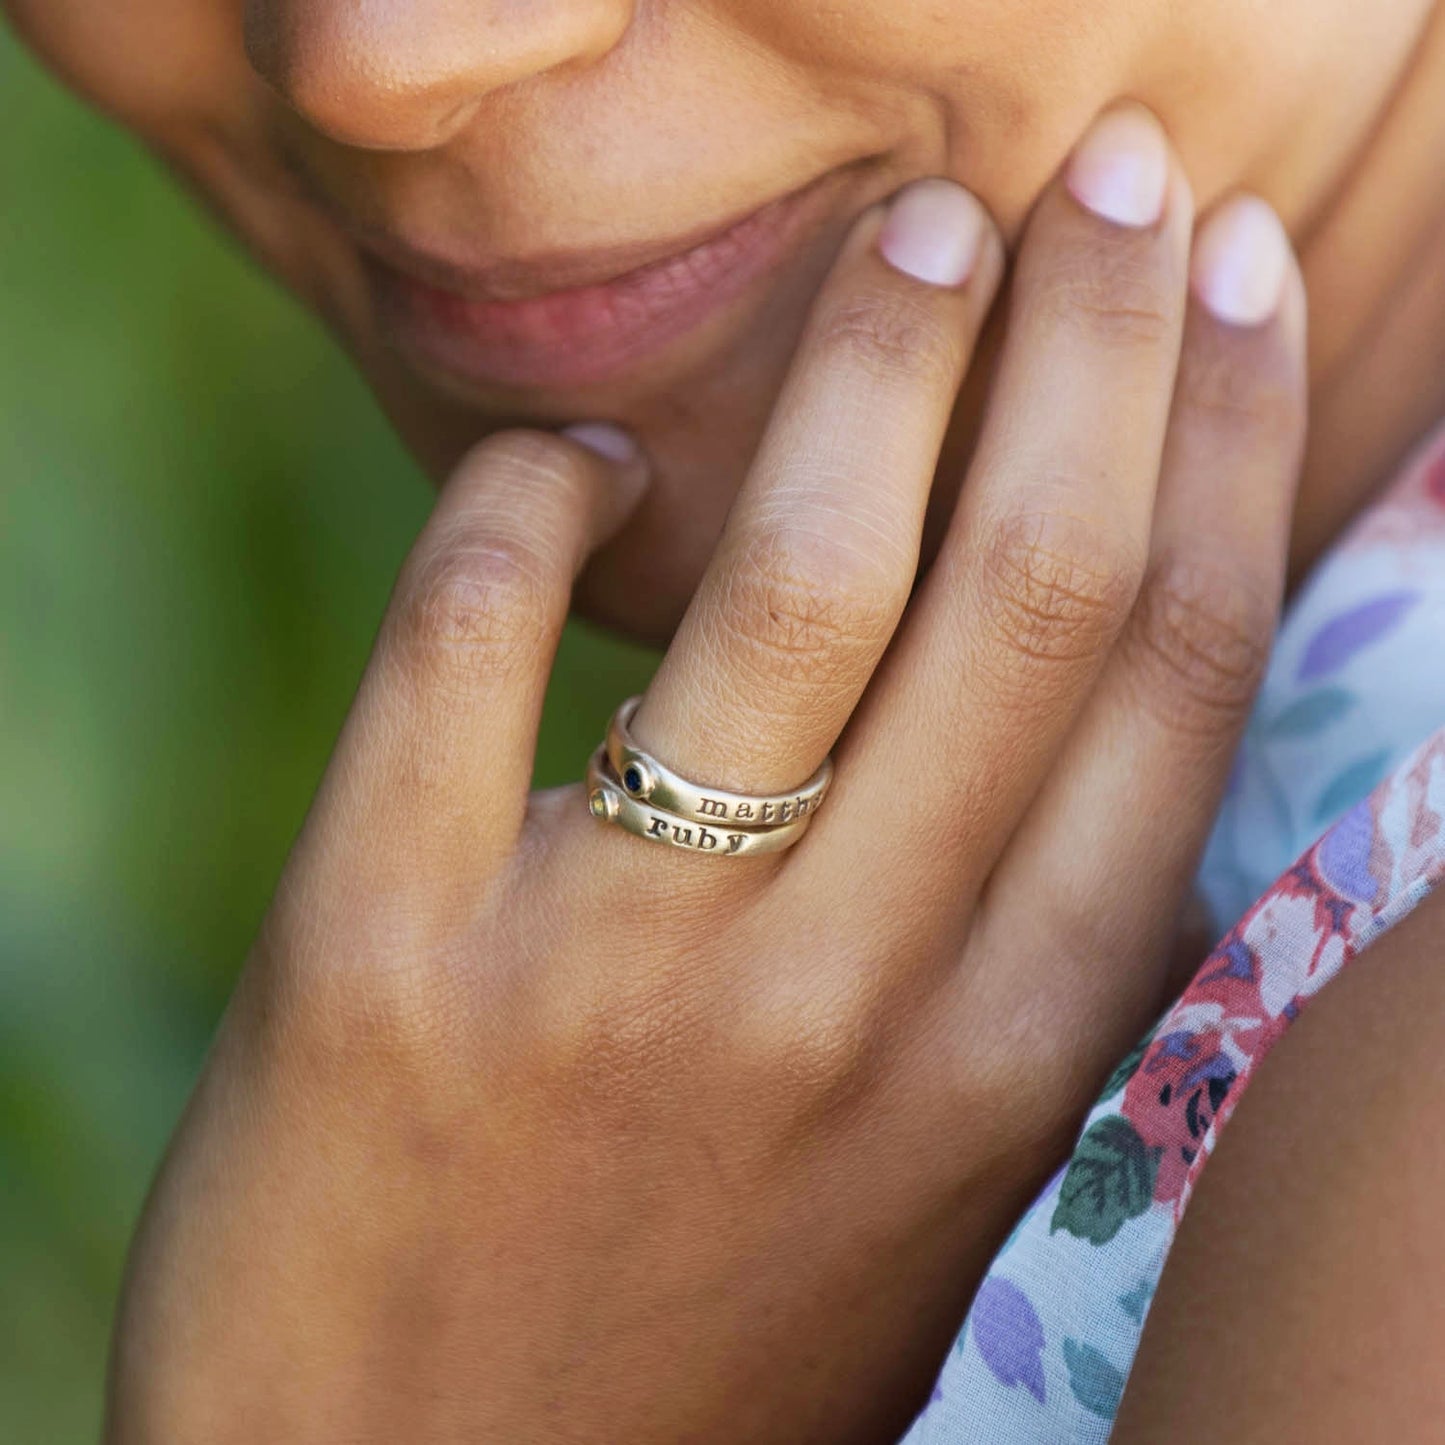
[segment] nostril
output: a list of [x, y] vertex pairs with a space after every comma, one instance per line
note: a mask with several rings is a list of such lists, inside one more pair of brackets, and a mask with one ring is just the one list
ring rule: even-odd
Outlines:
[[537, 0], [520, 7], [508, 0], [477, 0], [459, 7], [450, 0], [416, 0], [401, 6], [390, 0], [248, 0], [244, 20], [244, 47], [255, 72], [313, 128], [346, 145], [375, 150], [424, 150], [442, 146], [469, 125], [479, 103], [494, 91], [524, 83], [564, 65], [595, 61], [610, 52], [631, 26], [633, 0]]
[[429, 66], [428, 53], [436, 47], [416, 30], [406, 40], [393, 36], [394, 27], [378, 21], [371, 4], [349, 5], [326, 0], [267, 0], [247, 6], [243, 41], [252, 68], [287, 105], [316, 130], [340, 143], [360, 148], [386, 150], [432, 148], [442, 140], [441, 130], [469, 105], [470, 70], [465, 65]]

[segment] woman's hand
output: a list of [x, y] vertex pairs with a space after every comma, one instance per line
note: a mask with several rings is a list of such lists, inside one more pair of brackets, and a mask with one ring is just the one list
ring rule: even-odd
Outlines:
[[955, 393], [1004, 266], [1000, 239], [962, 190], [929, 180], [861, 220], [827, 284], [727, 533], [633, 725], [642, 744], [684, 774], [745, 792], [796, 786], [835, 749], [835, 788], [801, 843], [782, 855], [721, 861], [650, 844], [591, 818], [579, 787], [527, 796], [539, 709], [573, 574], [643, 485], [640, 462], [610, 461], [575, 440], [514, 432], [483, 443], [458, 469], [409, 559], [334, 759], [145, 1215], [117, 1331], [110, 1438], [117, 1442], [864, 1441], [900, 1432], [959, 1320], [985, 1261], [1110, 1067], [1156, 1010], [1171, 936], [1272, 636], [1303, 425], [1303, 288], [1277, 224], [1258, 202], [1227, 203], [1191, 249], [1191, 193], [1152, 118], [1130, 105], [1107, 115], [1035, 209], [1016, 264], [1008, 332], [980, 441], [943, 550], [911, 600], [925, 503]]

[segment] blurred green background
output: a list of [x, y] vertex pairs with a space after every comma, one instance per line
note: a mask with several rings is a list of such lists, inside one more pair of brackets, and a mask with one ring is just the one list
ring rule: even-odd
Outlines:
[[[128, 1233], [337, 732], [396, 570], [427, 510], [431, 495], [342, 356], [306, 317], [245, 262], [131, 141], [84, 111], [0, 33], [0, 629], [0, 1442], [57, 1445], [96, 1439], [108, 1325]], [[564, 642], [541, 744], [539, 782], [576, 778], [613, 702], [646, 680], [649, 655], [574, 628]]]

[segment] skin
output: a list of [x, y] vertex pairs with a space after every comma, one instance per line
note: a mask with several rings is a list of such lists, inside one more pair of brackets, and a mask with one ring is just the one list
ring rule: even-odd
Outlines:
[[[1444, 56], [1422, 42], [1435, 7], [1427, 0], [1280, 0], [1264, 19], [1254, 0], [1183, 6], [1152, 0], [1026, 0], [832, 4], [826, 22], [803, 0], [715, 0], [704, 6], [605, 0], [387, 6], [379, 0], [140, 0], [119, 9], [86, 0], [4, 0], [22, 35], [82, 93], [140, 132], [220, 211], [262, 261], [330, 320], [419, 456], [439, 481], [472, 443], [502, 422], [610, 418], [634, 429], [653, 458], [654, 481], [622, 544], [602, 548], [579, 587], [579, 609], [660, 641], [672, 633], [711, 553], [829, 260], [853, 216], [916, 176], [949, 174], [983, 199], [1013, 247], [1031, 206], [1091, 117], [1113, 96], [1133, 95], [1160, 115], [1178, 148], [1202, 213], [1232, 188], [1250, 188], [1273, 203], [1296, 239], [1317, 309], [1311, 361], [1316, 417], [1296, 538], [1297, 565], [1320, 546], [1445, 400], [1437, 381], [1445, 278], [1403, 310], [1383, 345], [1379, 330], [1421, 266], [1421, 242], [1440, 226], [1445, 186], [1429, 159], [1445, 144]], [[817, 233], [773, 280], [645, 368], [581, 392], [466, 390], [418, 373], [390, 350], [357, 256], [361, 228], [422, 238], [477, 264], [686, 234], [843, 165], [853, 170]], [[1001, 317], [963, 394], [931, 513], [930, 546], [942, 530], [976, 429]], [[1404, 134], [1381, 123], [1399, 111]]]
[[[618, 496], [639, 482], [560, 439], [514, 431], [464, 459], [407, 564], [353, 712], [141, 1226], [117, 1329], [109, 1436], [114, 1440], [545, 1439], [859, 1441], [895, 1438], [915, 1410], [989, 1255], [1110, 1064], [1157, 1007], [1175, 921], [1267, 651], [1304, 428], [1304, 289], [1290, 257], [1274, 317], [1252, 328], [1222, 324], [1188, 296], [1194, 205], [1181, 169], [1165, 149], [1166, 210], [1154, 224], [1121, 227], [1086, 211], [1059, 177], [1036, 207], [1016, 264], [1014, 318], [969, 484], [928, 578], [909, 600], [935, 453], [1004, 256], [986, 222], [973, 273], [962, 286], [924, 286], [884, 262], [878, 212], [859, 221], [821, 295], [755, 466], [640, 715], [702, 717], [736, 750], [718, 764], [754, 785], [811, 774], [842, 728], [835, 789], [801, 845], [785, 855], [713, 865], [597, 827], [574, 788], [528, 797], [531, 741], [573, 567], [623, 520]], [[891, 789], [905, 760], [928, 756], [935, 787], [899, 820]], [[1049, 1019], [1060, 1008], [1080, 1023], [1065, 1052]], [[865, 855], [869, 888], [838, 889]]]
[[[1328, 0], [1184, 7], [1147, 3], [994, 5], [975, 0], [897, 10], [796, 4], [475, 6], [340, 3], [11, 0], [19, 31], [77, 88], [145, 136], [340, 336], [423, 461], [447, 485], [403, 575], [360, 695], [141, 1226], [116, 1338], [112, 1440], [891, 1439], [915, 1410], [983, 1267], [1103, 1075], [1162, 1000], [1179, 910], [1261, 665], [1291, 546], [1297, 566], [1322, 544], [1439, 401], [1426, 351], [1445, 287], [1426, 236], [1443, 199], [1421, 155], [1442, 110], [1433, 6]], [[353, 239], [359, 227], [439, 236], [477, 265], [684, 234], [843, 166], [832, 210], [768, 283], [638, 369], [581, 390], [466, 388], [408, 365], [381, 324]], [[835, 749], [840, 783], [795, 854], [714, 869], [596, 827], [575, 790], [526, 796], [536, 713], [574, 572], [582, 611], [673, 644], [635, 727], [679, 769], [745, 790], [789, 786]], [[1244, 187], [1272, 201], [1299, 247], [1315, 310], [1306, 353], [1303, 278], [1292, 265], [1279, 315], [1259, 328], [1225, 327], [1185, 296], [1192, 228]], [[1166, 217], [1139, 230], [1088, 217], [1059, 178], [1071, 146], [1116, 95], [1148, 103], [1174, 142]], [[962, 288], [923, 288], [880, 260], [875, 203], [929, 174], [966, 182], [998, 225]], [[617, 469], [564, 440], [499, 428], [591, 418], [626, 423], [647, 460]], [[937, 789], [897, 824], [896, 781], [925, 757]], [[1316, 415], [1291, 542], [1307, 397]], [[1047, 1021], [1060, 1010], [1080, 1023], [1065, 1058]]]
[[1125, 1445], [1155, 1441], [1328, 1442], [1339, 1445], [1433, 1440], [1445, 1409], [1440, 1294], [1445, 1265], [1439, 1241], [1438, 1202], [1445, 1187], [1445, 1143], [1435, 1079], [1445, 1041], [1445, 975], [1441, 971], [1445, 896], [1424, 903], [1316, 1000], [1264, 1064], [1201, 1180], [1154, 1301], [1114, 1437]]

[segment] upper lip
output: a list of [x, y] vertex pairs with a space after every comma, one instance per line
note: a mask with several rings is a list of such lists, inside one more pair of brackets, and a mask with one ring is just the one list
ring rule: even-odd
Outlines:
[[821, 184], [821, 178], [726, 218], [668, 238], [587, 248], [564, 248], [470, 264], [449, 258], [382, 227], [360, 223], [354, 217], [335, 216], [360, 247], [388, 265], [429, 286], [480, 302], [523, 301], [554, 294], [620, 282], [682, 257]]

